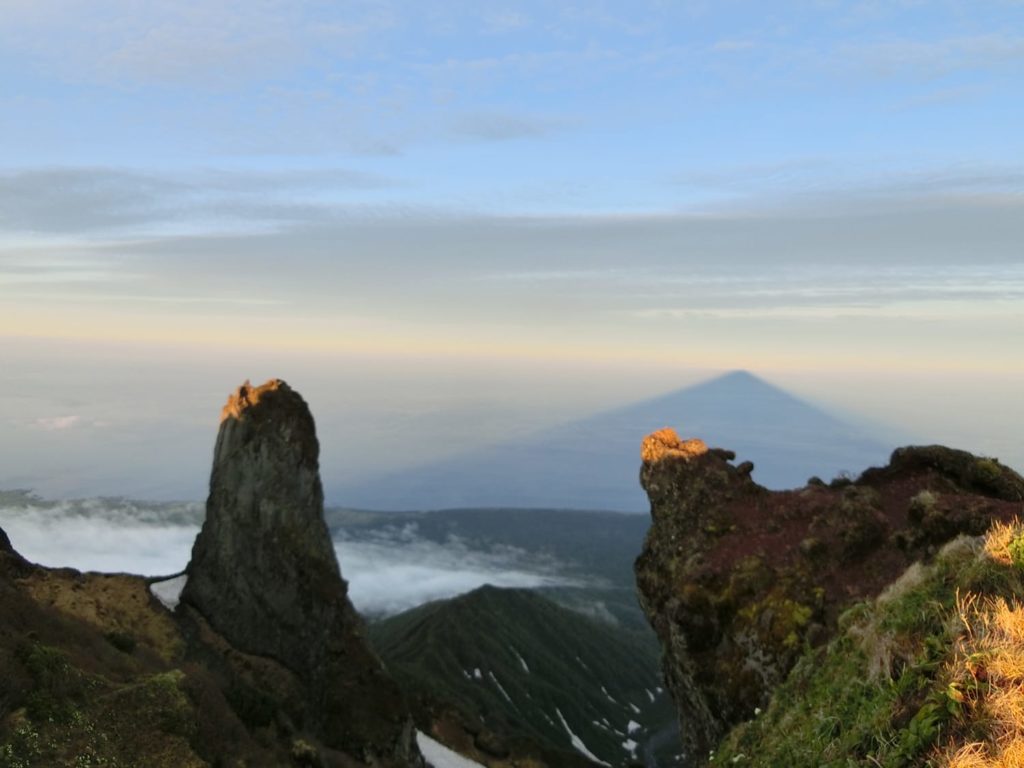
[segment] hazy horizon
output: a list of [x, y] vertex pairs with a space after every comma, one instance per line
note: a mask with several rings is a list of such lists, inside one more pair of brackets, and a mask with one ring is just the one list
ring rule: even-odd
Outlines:
[[285, 378], [309, 400], [322, 437], [325, 474], [339, 482], [418, 465], [670, 392], [728, 370], [745, 369], [870, 431], [973, 450], [1024, 470], [1024, 406], [1024, 163], [1024, 6], [1019, 2], [705, 2], [491, 3], [309, 2], [13, 0], [0, 18], [0, 216], [0, 488], [29, 487], [51, 497], [122, 495], [154, 499], [203, 499], [218, 411], [228, 393], [245, 379]]

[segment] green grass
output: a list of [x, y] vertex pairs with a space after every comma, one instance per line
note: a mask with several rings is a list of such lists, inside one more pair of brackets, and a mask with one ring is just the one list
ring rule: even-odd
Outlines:
[[188, 741], [195, 735], [195, 714], [193, 706], [181, 689], [183, 674], [177, 671], [148, 675], [129, 683], [116, 684], [98, 675], [88, 674], [77, 668], [62, 650], [36, 642], [29, 642], [19, 647], [15, 658], [31, 677], [33, 685], [26, 698], [24, 708], [14, 716], [14, 727], [0, 740], [0, 768], [170, 768], [196, 764]]
[[932, 566], [915, 569], [877, 600], [852, 607], [840, 618], [840, 634], [824, 648], [808, 649], [763, 713], [734, 729], [712, 756], [712, 765], [786, 766], [790, 768], [846, 768], [853, 765], [893, 768], [929, 765], [935, 749], [960, 718], [960, 704], [950, 691], [947, 666], [959, 628], [956, 618], [957, 593], [1024, 596], [1020, 569], [1005, 567], [980, 554], [978, 546], [961, 540], [945, 549]]

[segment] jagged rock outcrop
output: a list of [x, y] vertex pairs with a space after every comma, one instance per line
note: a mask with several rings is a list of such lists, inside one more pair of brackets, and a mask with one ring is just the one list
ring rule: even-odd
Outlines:
[[868, 470], [856, 481], [840, 478], [827, 485], [814, 477], [804, 489], [780, 492], [767, 491], [752, 480], [749, 462], [734, 466], [732, 452], [708, 448], [698, 440], [683, 441], [669, 428], [648, 436], [642, 444], [640, 480], [650, 499], [652, 524], [635, 568], [640, 602], [662, 645], [664, 677], [677, 705], [689, 765], [700, 765], [730, 727], [748, 718], [765, 705], [807, 645], [816, 646], [834, 634], [839, 613], [856, 600], [876, 595], [912, 562], [930, 557], [942, 544], [961, 532], [980, 536], [994, 519], [1007, 520], [1022, 512], [1024, 479], [996, 461], [937, 446], [897, 449], [887, 467]]
[[189, 630], [191, 652], [221, 675], [230, 701], [248, 723], [312, 739], [323, 746], [322, 760], [331, 765], [333, 751], [373, 766], [405, 766], [419, 763], [411, 721], [398, 689], [364, 641], [361, 621], [350, 603], [323, 515], [323, 498], [318, 463], [319, 450], [313, 419], [304, 400], [283, 381], [273, 380], [255, 388], [246, 383], [233, 394], [224, 408], [214, 454], [206, 519], [194, 546], [178, 611]]
[[0, 573], [9, 574], [19, 574], [25, 571], [29, 568], [29, 564], [13, 549], [9, 538], [3, 529], [0, 527]]
[[283, 382], [272, 381], [261, 387], [242, 386], [225, 407], [215, 452], [207, 519], [195, 545], [183, 597], [173, 614], [151, 592], [152, 579], [125, 574], [83, 573], [34, 565], [21, 558], [0, 529], [0, 764], [42, 768], [57, 765], [144, 765], [148, 768], [199, 768], [242, 765], [257, 768], [422, 768], [410, 716], [399, 690], [364, 641], [362, 622], [351, 606], [324, 520], [314, 424], [305, 402]]
[[241, 386], [224, 407], [214, 453], [206, 518], [194, 545], [182, 602], [196, 609], [219, 632], [235, 646], [249, 653], [271, 657], [302, 676], [311, 678], [324, 662], [328, 636], [347, 609], [346, 591], [323, 515], [323, 499], [318, 463], [319, 448], [313, 420], [305, 401], [283, 382], [271, 381], [261, 387]]

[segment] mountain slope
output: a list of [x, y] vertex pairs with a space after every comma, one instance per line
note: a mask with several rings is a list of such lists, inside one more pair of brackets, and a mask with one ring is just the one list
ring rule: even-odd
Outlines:
[[[674, 710], [667, 696], [659, 690], [658, 649], [651, 637], [592, 620], [560, 606], [531, 591], [486, 586], [455, 599], [435, 602], [369, 625], [369, 638], [403, 688], [416, 693], [419, 703], [413, 708], [421, 729], [433, 728], [438, 711], [453, 707], [468, 721], [478, 712], [484, 727], [510, 743], [521, 740], [617, 766], [643, 759], [645, 742], [665, 742], [664, 752], [671, 752]], [[505, 747], [490, 750], [500, 754]]]
[[876, 599], [854, 605], [843, 615], [838, 636], [826, 646], [808, 650], [759, 716], [736, 727], [716, 751], [714, 763], [801, 768], [840, 768], [851, 765], [940, 766], [947, 768], [1000, 768], [1019, 764], [1024, 747], [1023, 640], [1024, 636], [1022, 534], [1020, 525], [996, 525], [983, 537], [961, 537], [946, 545], [930, 565], [915, 564]]
[[891, 449], [838, 419], [747, 372], [734, 372], [695, 386], [578, 421], [528, 437], [361, 483], [331, 488], [331, 495], [352, 506], [379, 509], [435, 509], [449, 507], [541, 507], [643, 511], [649, 507], [636, 481], [638, 447], [644, 435], [667, 424], [683, 424], [688, 432], [702, 435], [713, 445], [730, 446], [741, 459], [755, 462], [755, 480], [772, 488], [800, 486], [811, 474], [829, 478], [840, 472], [880, 463]]
[[754, 483], [741, 467], [730, 466], [722, 451], [709, 450], [701, 439], [681, 440], [672, 429], [664, 429], [644, 439], [641, 480], [651, 499], [653, 523], [635, 567], [640, 603], [662, 645], [665, 681], [677, 704], [688, 765], [699, 765], [727, 731], [763, 710], [807, 646], [821, 645], [843, 628], [839, 615], [854, 602], [875, 596], [916, 560], [928, 560], [941, 545], [960, 534], [980, 535], [994, 522], [1020, 515], [1024, 478], [994, 460], [939, 446], [912, 446], [895, 450], [887, 466], [867, 470], [855, 481], [810, 484], [801, 490], [770, 491]]

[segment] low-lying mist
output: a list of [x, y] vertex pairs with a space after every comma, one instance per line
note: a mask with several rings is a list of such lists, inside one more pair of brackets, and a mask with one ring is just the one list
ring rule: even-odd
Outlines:
[[150, 503], [104, 498], [61, 501], [49, 501], [19, 492], [0, 493], [0, 526], [6, 531], [15, 549], [27, 559], [49, 567], [69, 567], [84, 571], [123, 572], [147, 575], [162, 575], [181, 571], [189, 561], [192, 545], [203, 517], [203, 505], [197, 502], [177, 503]]
[[[0, 523], [16, 550], [29, 560], [50, 567], [69, 567], [85, 571], [122, 572], [151, 576], [173, 574], [185, 569], [205, 511], [201, 502], [155, 503], [103, 498], [51, 502], [23, 492], [0, 492]], [[576, 581], [562, 574], [559, 563], [512, 547], [495, 547], [482, 551], [453, 536], [443, 544], [420, 537], [414, 524], [374, 530], [357, 539], [336, 531], [335, 546], [351, 599], [358, 610], [369, 615], [393, 614], [432, 600], [455, 596], [486, 584], [507, 587], [572, 586]]]
[[443, 544], [423, 538], [418, 533], [415, 524], [394, 527], [373, 531], [371, 535], [359, 539], [349, 538], [343, 534], [334, 541], [345, 578], [349, 581], [350, 595], [356, 608], [367, 614], [393, 614], [430, 601], [451, 597], [487, 584], [503, 587], [545, 587], [574, 585], [576, 581], [560, 573], [559, 563], [549, 558], [542, 558], [515, 547], [493, 547], [487, 550], [471, 549], [463, 539], [449, 537]]

